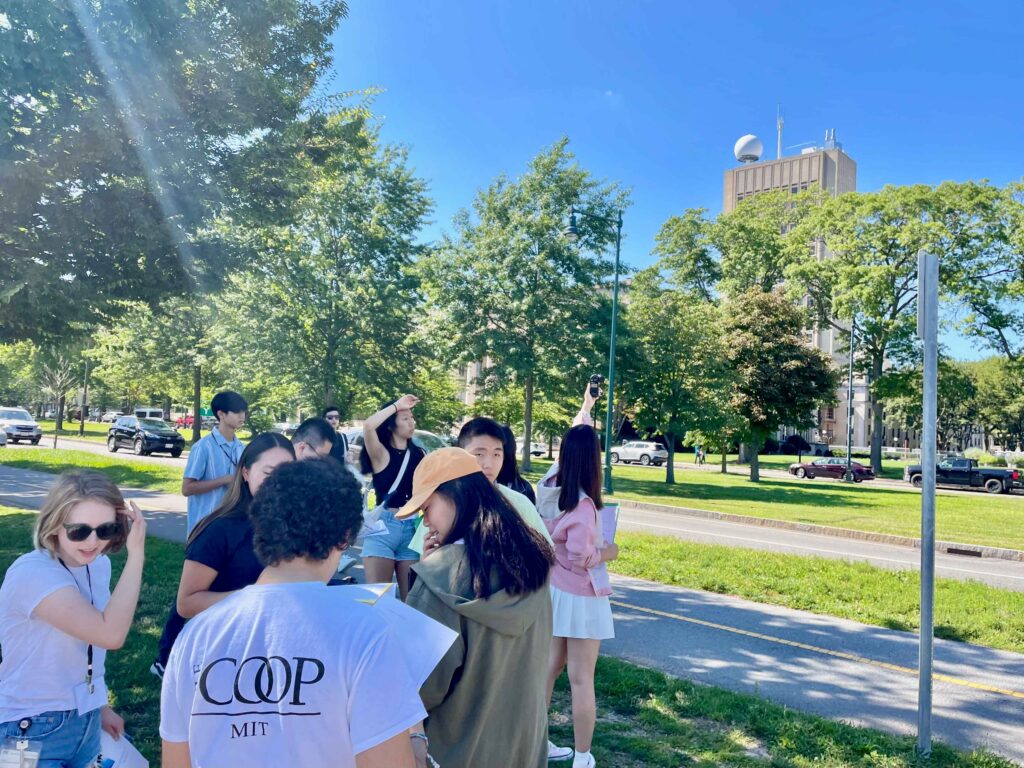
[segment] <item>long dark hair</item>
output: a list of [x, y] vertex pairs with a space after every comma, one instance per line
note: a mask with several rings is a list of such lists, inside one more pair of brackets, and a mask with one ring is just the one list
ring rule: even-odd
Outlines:
[[473, 590], [477, 597], [488, 598], [494, 591], [491, 581], [492, 570], [497, 572], [499, 587], [512, 595], [527, 594], [542, 588], [546, 582], [550, 565], [555, 561], [552, 549], [543, 537], [524, 523], [519, 515], [505, 500], [480, 471], [442, 484], [436, 491], [450, 500], [456, 508], [455, 522], [446, 538], [449, 542], [463, 539], [468, 557]]
[[226, 493], [219, 506], [209, 515], [201, 520], [188, 536], [187, 545], [191, 544], [214, 520], [226, 517], [240, 517], [246, 515], [253, 498], [243, 474], [243, 470], [250, 470], [263, 453], [274, 448], [285, 449], [294, 460], [295, 454], [292, 442], [284, 436], [275, 432], [266, 432], [258, 435], [244, 448], [234, 475]]
[[[398, 411], [394, 412], [386, 420], [375, 429], [378, 439], [385, 448], [392, 447], [391, 439], [397, 424], [397, 419]], [[373, 473], [372, 461], [367, 450], [364, 449], [360, 454], [360, 469], [364, 475]], [[393, 404], [389, 403], [382, 406], [381, 410]]]
[[560, 446], [557, 478], [556, 482], [560, 489], [558, 505], [560, 510], [564, 512], [571, 510], [578, 505], [581, 492], [590, 497], [597, 509], [603, 508], [601, 479], [600, 439], [595, 429], [588, 425], [577, 425], [567, 431]]

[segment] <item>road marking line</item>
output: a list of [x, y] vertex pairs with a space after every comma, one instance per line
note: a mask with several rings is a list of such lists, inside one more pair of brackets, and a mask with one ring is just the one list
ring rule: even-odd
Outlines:
[[[631, 604], [616, 600], [610, 600], [612, 605], [664, 618], [671, 619], [795, 648], [913, 676], [918, 677], [918, 671], [913, 668], [872, 659], [854, 654], [833, 650], [730, 626], [664, 611]], [[932, 679], [985, 692], [995, 693], [1024, 700], [1024, 692], [1007, 689], [954, 677], [934, 672]]]

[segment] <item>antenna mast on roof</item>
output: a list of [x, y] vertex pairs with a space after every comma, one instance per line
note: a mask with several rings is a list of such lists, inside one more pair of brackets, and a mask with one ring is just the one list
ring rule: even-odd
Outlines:
[[782, 155], [782, 136], [784, 121], [781, 111], [781, 106], [777, 104], [777, 159], [781, 159]]

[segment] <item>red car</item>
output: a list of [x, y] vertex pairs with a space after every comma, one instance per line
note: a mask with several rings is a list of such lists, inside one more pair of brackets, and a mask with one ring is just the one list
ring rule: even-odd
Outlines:
[[[843, 458], [821, 458], [808, 462], [791, 464], [787, 470], [798, 478], [808, 478], [821, 477], [837, 479], [844, 479], [847, 468], [847, 460]], [[854, 481], [859, 482], [876, 479], [871, 469], [853, 460], [851, 466]]]

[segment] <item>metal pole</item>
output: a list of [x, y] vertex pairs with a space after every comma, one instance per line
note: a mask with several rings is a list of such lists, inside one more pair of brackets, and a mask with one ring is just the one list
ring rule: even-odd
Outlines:
[[918, 731], [917, 752], [925, 759], [931, 755], [932, 673], [933, 654], [935, 513], [937, 388], [937, 350], [939, 261], [937, 256], [920, 251], [918, 255], [918, 333], [924, 343], [922, 464], [923, 472], [921, 530], [921, 585], [918, 716]]
[[83, 387], [83, 396], [80, 405], [80, 413], [79, 436], [84, 435], [85, 422], [88, 412], [88, 397], [89, 375], [89, 359], [85, 358], [85, 365]]
[[846, 482], [853, 482], [852, 459], [854, 410], [854, 364], [855, 326], [855, 315], [851, 323], [851, 332], [849, 348], [849, 365], [847, 429], [847, 442], [846, 446], [847, 462], [845, 477]]
[[613, 493], [611, 454], [613, 426], [613, 398], [614, 392], [617, 319], [619, 295], [619, 278], [622, 224], [623, 225], [622, 213], [620, 210], [617, 220], [616, 248], [611, 327], [610, 352], [605, 433], [605, 456], [604, 491], [609, 494]]

